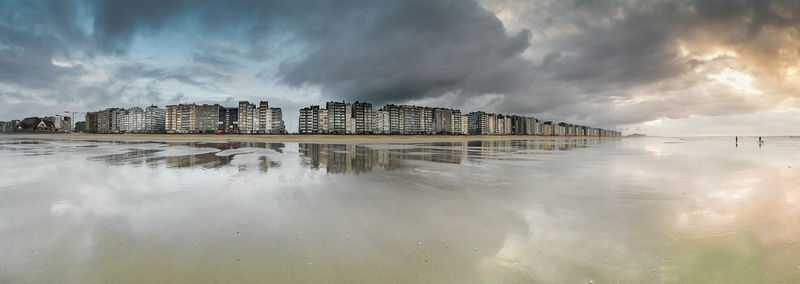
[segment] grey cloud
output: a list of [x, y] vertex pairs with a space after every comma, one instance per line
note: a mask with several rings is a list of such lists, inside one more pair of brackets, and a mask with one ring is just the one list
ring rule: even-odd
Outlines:
[[207, 69], [196, 67], [187, 67], [175, 69], [171, 69], [147, 66], [143, 64], [132, 64], [121, 66], [115, 70], [114, 77], [115, 80], [131, 81], [139, 79], [150, 79], [159, 81], [168, 80], [174, 80], [180, 83], [211, 91], [217, 92], [221, 89], [217, 83], [230, 81], [229, 76]]
[[75, 66], [67, 67], [54, 65], [50, 59], [56, 57], [69, 58], [69, 50], [65, 41], [62, 37], [50, 32], [33, 33], [29, 31], [27, 26], [19, 26], [19, 22], [27, 24], [27, 20], [21, 20], [17, 18], [25, 15], [10, 14], [2, 11], [4, 19], [0, 19], [0, 67], [0, 82], [31, 88], [44, 88], [56, 86], [62, 77], [73, 77], [83, 74], [84, 70], [82, 66]]
[[196, 52], [192, 57], [194, 63], [204, 64], [217, 67], [224, 66], [229, 66], [235, 64], [236, 62], [235, 60], [219, 54], [213, 53], [206, 51], [202, 52]]
[[100, 47], [107, 51], [121, 53], [126, 51], [132, 35], [140, 32], [144, 33], [159, 31], [168, 21], [180, 19], [175, 15], [183, 15], [190, 12], [193, 7], [202, 7], [202, 5], [191, 5], [193, 1], [177, 0], [173, 1], [147, 0], [127, 1], [123, 0], [112, 0], [108, 1], [93, 1], [95, 12], [93, 21], [94, 37]]
[[[502, 110], [522, 112], [526, 109], [558, 117], [575, 117], [604, 126], [641, 122], [661, 118], [684, 118], [693, 115], [727, 115], [733, 112], [748, 113], [773, 107], [779, 100], [743, 100], [734, 96], [674, 95], [682, 92], [698, 92], [693, 87], [707, 82], [706, 73], [693, 74], [693, 69], [710, 64], [718, 65], [720, 60], [704, 61], [688, 60], [680, 55], [679, 43], [708, 52], [720, 47], [736, 51], [741, 56], [727, 63], [731, 66], [758, 65], [766, 73], [781, 69], [781, 64], [797, 63], [797, 56], [779, 57], [781, 50], [798, 50], [799, 46], [797, 41], [800, 7], [795, 1], [637, 1], [633, 2], [613, 1], [537, 1], [533, 3], [522, 1], [489, 1], [489, 7], [522, 8], [514, 12], [522, 22], [521, 26], [530, 28], [538, 36], [533, 40], [534, 56], [538, 55], [542, 62], [537, 67], [532, 64], [518, 73], [529, 79], [515, 85], [515, 90], [507, 91]], [[624, 106], [624, 111], [608, 111], [618, 109], [617, 101], [636, 97], [643, 88], [659, 92], [665, 99], [659, 102], [646, 102]], [[790, 35], [789, 40], [776, 40], [776, 32], [783, 36]], [[676, 80], [684, 84], [660, 84]]]
[[508, 60], [515, 60], [528, 47], [530, 34], [526, 29], [510, 37], [497, 17], [470, 1], [411, 1], [382, 11], [377, 7], [362, 8], [362, 13], [371, 15], [343, 21], [333, 21], [332, 29], [347, 32], [309, 35], [309, 40], [315, 44], [306, 57], [296, 62], [285, 62], [281, 69], [283, 80], [292, 85], [312, 84], [321, 85], [325, 91], [340, 97], [351, 99], [368, 99], [377, 103], [394, 102], [437, 95], [467, 86], [461, 86], [470, 78]]
[[[54, 83], [66, 84], [85, 72], [81, 66], [66, 68], [51, 65], [51, 57], [92, 56], [99, 53], [124, 59], [133, 39], [160, 33], [196, 33], [199, 44], [187, 54], [183, 68], [126, 62], [115, 67], [112, 81], [150, 80], [146, 89], [125, 83], [103, 83], [92, 86], [90, 92], [100, 100], [133, 101], [132, 94], [151, 99], [159, 96], [158, 82], [170, 80], [221, 94], [231, 79], [228, 70], [258, 70], [254, 78], [274, 80], [292, 87], [318, 87], [325, 97], [372, 101], [375, 105], [454, 96], [452, 107], [491, 93], [503, 97], [492, 111], [540, 115], [555, 119], [572, 119], [606, 127], [667, 117], [678, 118], [693, 115], [725, 115], [735, 111], [747, 113], [775, 106], [784, 95], [767, 94], [770, 99], [757, 102], [720, 94], [691, 96], [681, 94], [707, 82], [706, 73], [694, 74], [692, 70], [726, 65], [755, 67], [764, 75], [799, 61], [800, 5], [795, 1], [727, 1], [708, 0], [666, 1], [638, 1], [488, 0], [481, 2], [448, 0], [376, 1], [143, 1], [37, 1], [0, 3], [0, 64], [0, 82], [28, 87], [55, 89]], [[720, 46], [736, 51], [740, 57], [708, 61], [683, 58], [679, 45], [706, 52]], [[642, 90], [663, 93], [664, 99], [618, 106], [618, 102], [641, 96]], [[79, 23], [81, 7], [88, 5], [92, 14], [91, 32]], [[498, 7], [513, 18], [506, 27], [494, 12]], [[257, 66], [270, 60], [280, 60], [279, 68]], [[216, 45], [208, 41], [220, 38], [233, 42], [229, 45]], [[282, 58], [272, 56], [290, 48], [293, 55]], [[78, 86], [64, 90], [84, 91]], [[65, 99], [78, 96], [64, 94]]]
[[[282, 62], [278, 77], [291, 86], [318, 85], [328, 96], [352, 99], [368, 99], [378, 103], [403, 101], [411, 99], [437, 95], [467, 86], [462, 86], [468, 79], [507, 60], [515, 60], [529, 45], [530, 31], [524, 30], [514, 35], [508, 35], [498, 18], [473, 1], [442, 0], [438, 1], [298, 1], [294, 2], [266, 1], [198, 2], [184, 1], [102, 1], [97, 3], [95, 22], [95, 37], [98, 41], [115, 45], [110, 47], [115, 51], [123, 50], [133, 35], [157, 32], [171, 22], [198, 21], [201, 28], [214, 31], [220, 26], [238, 26], [250, 32], [251, 56], [264, 59], [262, 38], [274, 33], [291, 33], [306, 48], [303, 56]], [[194, 62], [218, 66], [230, 65], [230, 59], [213, 52], [198, 52], [193, 55]]]

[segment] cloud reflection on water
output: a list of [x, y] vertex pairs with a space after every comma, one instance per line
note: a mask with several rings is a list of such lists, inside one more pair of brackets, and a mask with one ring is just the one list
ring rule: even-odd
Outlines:
[[479, 141], [463, 143], [357, 144], [162, 142], [122, 143], [50, 140], [0, 144], [0, 254], [9, 256], [0, 261], [0, 282], [107, 282], [124, 277], [137, 282], [214, 281], [321, 282], [371, 282], [392, 279], [402, 282], [721, 282], [795, 282], [800, 279], [800, 219], [797, 166], [792, 163], [800, 159], [795, 140], [775, 141], [762, 148], [744, 143], [737, 148], [719, 139], [699, 139], [674, 143], [669, 137], [607, 141]]

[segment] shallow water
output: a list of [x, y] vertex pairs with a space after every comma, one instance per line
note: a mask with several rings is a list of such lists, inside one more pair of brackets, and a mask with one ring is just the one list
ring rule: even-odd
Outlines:
[[731, 138], [672, 138], [548, 140], [363, 145], [288, 143], [202, 142], [129, 142], [11, 139], [0, 137], [0, 282], [302, 282], [599, 283], [703, 283], [799, 283], [800, 272], [800, 139], [772, 138], [760, 147], [753, 138], [742, 138], [737, 148]]

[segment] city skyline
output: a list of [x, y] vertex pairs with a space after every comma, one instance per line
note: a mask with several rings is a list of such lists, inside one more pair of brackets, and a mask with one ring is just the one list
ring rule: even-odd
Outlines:
[[373, 108], [372, 103], [361, 101], [349, 102], [327, 101], [324, 108], [314, 104], [299, 110], [297, 132], [286, 128], [282, 107], [270, 107], [269, 101], [260, 101], [257, 105], [248, 101], [239, 101], [237, 107], [230, 107], [217, 104], [200, 104], [192, 103], [168, 105], [163, 109], [155, 105], [143, 108], [137, 106], [129, 108], [109, 107], [96, 111], [84, 112], [84, 121], [61, 115], [39, 117], [33, 116], [0, 122], [0, 132], [36, 132], [40, 131], [61, 132], [79, 132], [108, 134], [117, 133], [153, 133], [186, 134], [190, 133], [221, 134], [229, 133], [242, 134], [367, 134], [434, 135], [511, 135], [564, 136], [590, 136], [613, 137], [622, 136], [622, 132], [560, 121], [546, 121], [528, 116], [493, 113], [482, 110], [461, 113], [461, 110], [434, 106], [400, 105], [388, 104], [380, 108]]
[[283, 115], [295, 118], [300, 107], [340, 98], [384, 104], [434, 105], [465, 110], [481, 108], [491, 112], [538, 116], [545, 120], [565, 121], [654, 135], [790, 135], [800, 131], [795, 120], [800, 114], [797, 92], [800, 83], [797, 29], [800, 7], [790, 1], [521, 1], [517, 0], [333, 2], [323, 1], [261, 2], [239, 1], [6, 1], [0, 4], [0, 55], [4, 67], [0, 74], [0, 121], [19, 117], [98, 109], [109, 104], [124, 107], [193, 103], [233, 105], [239, 100], [269, 100], [289, 111]]

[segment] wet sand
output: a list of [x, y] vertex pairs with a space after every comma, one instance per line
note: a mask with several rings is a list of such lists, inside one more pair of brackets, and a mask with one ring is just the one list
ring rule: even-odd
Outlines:
[[737, 148], [729, 138], [545, 139], [389, 144], [208, 141], [130, 141], [63, 139], [9, 139], [0, 135], [0, 283], [191, 283], [195, 282], [286, 283], [800, 283], [800, 140], [793, 138], [774, 138], [760, 147], [755, 139], [741, 140]]
[[[483, 140], [483, 141], [504, 140], [564, 140], [587, 139], [612, 139], [612, 137], [581, 137], [546, 136], [504, 135], [489, 136], [485, 135], [460, 135], [456, 136], [444, 135], [299, 135], [295, 134], [279, 135], [250, 135], [228, 134], [98, 134], [76, 133], [27, 133], [23, 134], [2, 134], [0, 138], [47, 139], [70, 139], [112, 141], [230, 141], [253, 142], [289, 142], [312, 143], [341, 143], [345, 144], [358, 143], [407, 143], [430, 142], [457, 142]], [[621, 137], [613, 137], [614, 140]]]

